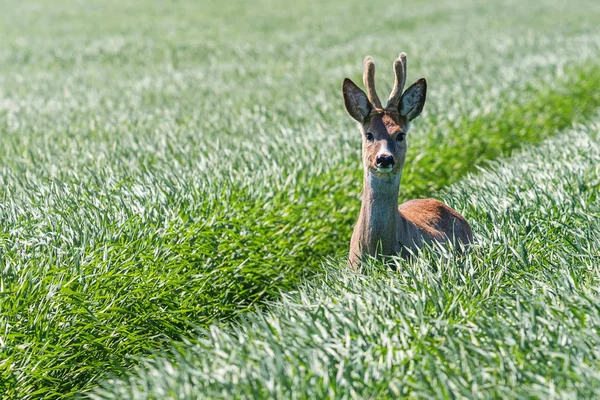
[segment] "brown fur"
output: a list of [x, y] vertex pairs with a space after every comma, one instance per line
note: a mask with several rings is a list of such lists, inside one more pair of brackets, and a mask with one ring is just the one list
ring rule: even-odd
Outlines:
[[399, 206], [399, 212], [402, 217], [416, 226], [419, 231], [420, 231], [431, 239], [445, 242], [454, 238], [458, 238], [466, 244], [472, 242], [472, 234], [471, 229], [465, 218], [453, 209], [440, 201], [433, 199], [419, 199], [405, 202]]

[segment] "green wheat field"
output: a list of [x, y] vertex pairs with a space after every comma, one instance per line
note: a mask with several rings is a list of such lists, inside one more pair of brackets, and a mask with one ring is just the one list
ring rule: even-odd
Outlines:
[[[0, 1], [0, 399], [190, 399], [567, 398], [600, 397], [600, 5], [597, 0], [476, 2], [464, 0], [383, 1], [177, 0], [171, 2], [99, 0]], [[371, 261], [359, 275], [345, 268], [349, 241], [359, 211], [362, 180], [359, 130], [344, 108], [340, 87], [345, 76], [361, 83], [363, 57], [368, 54], [376, 60], [378, 92], [385, 98], [393, 82], [392, 62], [402, 50], [408, 54], [408, 82], [426, 76], [429, 87], [425, 109], [408, 134], [408, 155], [400, 190], [400, 199], [437, 197], [465, 215], [473, 227], [476, 242], [467, 256], [458, 258], [446, 248], [427, 248], [410, 261], [396, 260], [395, 270]]]

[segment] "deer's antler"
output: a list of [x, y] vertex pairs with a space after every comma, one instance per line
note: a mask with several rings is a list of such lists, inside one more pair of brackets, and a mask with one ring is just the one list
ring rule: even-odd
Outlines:
[[389, 98], [386, 108], [391, 109], [397, 109], [402, 95], [406, 80], [406, 74], [407, 64], [406, 55], [403, 51], [395, 61], [393, 65], [395, 74], [395, 81], [394, 86]]
[[366, 56], [364, 60], [364, 65], [363, 82], [365, 86], [369, 100], [374, 107], [381, 109], [382, 107], [381, 102], [377, 95], [375, 88], [375, 65], [373, 60], [370, 56]]

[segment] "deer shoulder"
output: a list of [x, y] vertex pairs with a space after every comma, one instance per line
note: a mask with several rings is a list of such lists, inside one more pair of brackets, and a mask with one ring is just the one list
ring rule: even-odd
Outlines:
[[470, 226], [464, 217], [459, 213], [444, 203], [435, 199], [418, 199], [416, 200], [411, 200], [401, 204], [398, 209], [401, 219], [405, 221], [404, 226], [398, 226], [399, 231], [404, 228], [405, 232], [399, 232], [398, 236], [403, 242], [400, 244], [406, 248], [414, 248], [425, 243], [431, 243], [435, 241], [445, 243], [453, 240], [469, 245], [472, 241], [472, 232]]

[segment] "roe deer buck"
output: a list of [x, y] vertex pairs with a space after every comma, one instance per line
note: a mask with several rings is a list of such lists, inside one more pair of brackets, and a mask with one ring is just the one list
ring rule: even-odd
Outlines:
[[405, 138], [411, 121], [421, 114], [426, 98], [427, 83], [422, 77], [403, 93], [406, 77], [406, 54], [402, 53], [394, 62], [395, 83], [387, 105], [383, 108], [375, 90], [374, 76], [376, 68], [371, 57], [365, 57], [363, 79], [367, 95], [347, 77], [343, 84], [343, 95], [346, 108], [351, 117], [360, 123], [362, 134], [362, 156], [364, 172], [364, 178], [361, 211], [350, 242], [349, 266], [358, 271], [360, 259], [365, 255], [375, 256], [408, 255], [410, 250], [414, 250], [426, 243], [451, 241], [467, 246], [472, 240], [472, 230], [464, 217], [442, 202], [432, 199], [410, 200], [398, 206], [399, 188], [407, 147]]

